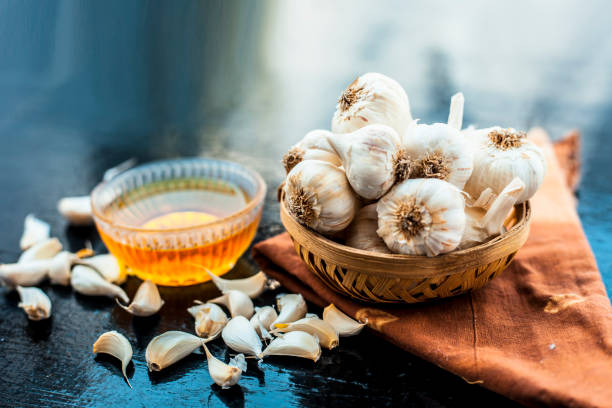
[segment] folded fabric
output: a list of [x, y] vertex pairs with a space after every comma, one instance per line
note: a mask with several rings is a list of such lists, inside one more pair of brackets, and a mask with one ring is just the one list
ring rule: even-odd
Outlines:
[[470, 383], [478, 384], [527, 405], [536, 406], [554, 405], [584, 407], [612, 406], [612, 309], [593, 255], [578, 218], [571, 189], [580, 176], [575, 151], [578, 141], [576, 133], [556, 150], [561, 154], [565, 168], [561, 168], [546, 134], [537, 128], [528, 135], [541, 146], [547, 157], [547, 174], [541, 188], [532, 200], [533, 215], [529, 239], [508, 269], [481, 289], [461, 296], [399, 307], [362, 303], [346, 298], [330, 289], [310, 271], [296, 254], [290, 236], [285, 233], [259, 243], [253, 248], [254, 256], [266, 273], [280, 281], [288, 290], [301, 293], [310, 301], [320, 306], [332, 303], [357, 320], [368, 319], [368, 326], [386, 339], [408, 351], [462, 377]]

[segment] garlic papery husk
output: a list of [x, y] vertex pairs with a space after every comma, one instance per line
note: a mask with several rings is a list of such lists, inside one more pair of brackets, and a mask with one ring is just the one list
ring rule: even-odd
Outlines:
[[22, 236], [20, 240], [20, 246], [22, 250], [25, 250], [36, 244], [49, 238], [50, 234], [50, 225], [47, 223], [37, 218], [32, 214], [26, 216], [24, 223], [24, 230]]
[[256, 298], [266, 289], [267, 281], [267, 275], [262, 271], [260, 271], [256, 274], [250, 277], [241, 279], [223, 279], [206, 269], [207, 274], [210, 276], [212, 281], [219, 290], [223, 293], [227, 293], [228, 291], [235, 290], [242, 292], [251, 298]]
[[104, 296], [112, 298], [118, 297], [122, 302], [127, 303], [129, 302], [129, 298], [122, 288], [107, 281], [97, 272], [89, 266], [81, 265], [80, 264], [73, 267], [70, 281], [71, 285], [75, 291], [81, 294], [89, 296]]
[[330, 324], [336, 331], [340, 337], [352, 336], [360, 333], [366, 323], [361, 323], [351, 318], [338, 309], [334, 304], [330, 304], [323, 310], [323, 320]]
[[262, 358], [262, 343], [257, 333], [246, 318], [242, 316], [238, 316], [231, 319], [224, 327], [221, 335], [226, 345], [235, 351], [259, 358]]
[[93, 345], [93, 354], [102, 353], [112, 355], [121, 361], [122, 367], [122, 373], [129, 386], [132, 387], [126, 373], [126, 369], [132, 357], [133, 352], [129, 341], [121, 334], [116, 331], [108, 331], [110, 332], [103, 333], [96, 341]]
[[178, 331], [167, 331], [151, 340], [147, 347], [145, 355], [147, 364], [149, 371], [159, 371], [169, 366], [182, 359], [196, 350], [196, 349], [204, 344], [201, 338], [189, 333]]
[[454, 129], [461, 130], [462, 126], [463, 119], [464, 105], [464, 95], [460, 92], [452, 96], [451, 101], [449, 114], [448, 121], [448, 125]]
[[305, 358], [313, 360], [315, 362], [320, 358], [321, 352], [321, 348], [319, 344], [319, 339], [315, 336], [303, 331], [291, 331], [277, 337], [269, 344], [263, 352], [263, 357], [268, 356], [291, 356]]
[[466, 137], [471, 143], [474, 154], [474, 170], [464, 189], [471, 197], [478, 197], [488, 187], [498, 194], [516, 177], [520, 178], [525, 184], [525, 189], [518, 198], [517, 204], [523, 203], [533, 196], [542, 183], [546, 169], [546, 163], [542, 151], [531, 141], [527, 139], [525, 133], [512, 129], [503, 129], [498, 127], [465, 131]]
[[331, 131], [317, 129], [309, 132], [300, 142], [290, 148], [288, 152], [283, 156], [282, 163], [287, 173], [289, 173], [293, 167], [299, 163], [306, 160], [319, 160], [324, 161], [336, 166], [341, 166], [341, 160], [329, 143], [327, 137], [333, 135]]
[[398, 184], [377, 203], [378, 221], [378, 228], [377, 233], [385, 242], [388, 248], [393, 252], [402, 254], [435, 256], [442, 253], [450, 252], [458, 246], [464, 231], [466, 219], [464, 208], [464, 197], [459, 189], [447, 182], [437, 179], [410, 179]]
[[366, 126], [350, 134], [338, 134], [328, 137], [328, 141], [339, 155], [348, 180], [354, 191], [363, 198], [374, 200], [382, 196], [396, 181], [396, 168], [401, 163], [399, 151], [399, 136], [391, 127], [379, 124]]
[[291, 323], [279, 323], [274, 325], [274, 330], [271, 332], [274, 334], [278, 332], [282, 333], [296, 331], [304, 331], [317, 337], [321, 346], [328, 349], [333, 349], [338, 345], [339, 339], [336, 329], [329, 323], [316, 316], [314, 317], [306, 317]]
[[237, 290], [228, 290], [222, 296], [207, 301], [210, 303], [215, 303], [223, 305], [229, 310], [232, 317], [243, 316], [248, 319], [253, 315], [254, 311], [253, 303], [249, 296], [242, 292]]
[[203, 345], [207, 358], [209, 373], [214, 382], [223, 389], [227, 389], [236, 384], [240, 379], [243, 371], [246, 371], [246, 361], [243, 354], [238, 354], [235, 359], [231, 359], [229, 364], [226, 364], [213, 356], [208, 349], [206, 345]]
[[349, 133], [368, 125], [377, 124], [382, 124], [390, 126], [400, 135], [404, 132], [409, 123], [412, 119], [410, 111], [409, 99], [401, 85], [394, 80], [380, 73], [366, 73], [355, 80], [345, 89], [339, 99], [332, 121], [332, 132], [337, 133]]
[[47, 295], [39, 288], [33, 287], [26, 288], [21, 286], [16, 287], [21, 300], [17, 306], [21, 308], [26, 312], [28, 319], [36, 321], [46, 319], [51, 316], [51, 302]]
[[91, 267], [100, 273], [108, 281], [119, 285], [126, 281], [126, 273], [121, 268], [116, 258], [111, 254], [102, 254], [100, 255], [96, 255], [82, 260], [80, 263]]
[[278, 318], [278, 314], [274, 308], [270, 306], [265, 306], [260, 308], [258, 307], [255, 308], [255, 314], [251, 317], [250, 322], [251, 326], [253, 327], [260, 337], [265, 338], [271, 338], [268, 332], [271, 328], [274, 321]]
[[307, 312], [307, 306], [301, 294], [284, 294], [277, 297], [277, 307], [279, 311], [278, 317], [274, 321], [271, 327], [273, 327], [277, 324], [282, 323], [290, 323], [298, 320], [304, 317]]
[[58, 212], [72, 225], [79, 226], [93, 225], [93, 220], [90, 199], [90, 195], [83, 196], [67, 197], [60, 199], [57, 205]]
[[462, 189], [472, 173], [473, 167], [473, 154], [469, 143], [460, 131], [446, 124], [436, 123], [431, 125], [419, 124], [413, 127], [404, 135], [403, 147], [410, 162], [410, 178], [434, 178], [444, 180]]
[[285, 202], [288, 212], [302, 224], [322, 233], [332, 233], [344, 230], [351, 222], [359, 205], [357, 197], [351, 188], [343, 170], [329, 163], [317, 160], [308, 160], [300, 163], [293, 168], [288, 175], [284, 186]]
[[48, 275], [51, 283], [66, 286], [70, 285], [71, 275], [71, 267], [80, 259], [74, 254], [66, 251], [62, 251], [49, 261], [50, 265], [49, 266]]
[[158, 312], [165, 302], [162, 300], [157, 287], [151, 280], [145, 280], [139, 287], [135, 294], [134, 298], [128, 307], [123, 305], [117, 300], [118, 305], [125, 310], [134, 315], [143, 317], [150, 316]]
[[42, 259], [48, 259], [52, 258], [60, 252], [63, 248], [61, 242], [56, 238], [50, 238], [39, 242], [26, 250], [21, 254], [18, 260], [18, 263], [26, 263], [30, 261]]
[[227, 324], [228, 318], [224, 311], [218, 305], [211, 303], [196, 304], [186, 310], [195, 318], [195, 330], [197, 335], [204, 338], [205, 342], [210, 341], [218, 337], [225, 326]]
[[348, 230], [345, 243], [351, 247], [368, 251], [383, 253], [391, 253], [382, 239], [377, 235], [378, 223], [378, 216], [376, 208], [376, 203], [362, 207], [358, 212]]
[[493, 237], [504, 233], [504, 223], [508, 215], [526, 186], [519, 178], [514, 178], [491, 203], [490, 196], [487, 189], [472, 206], [465, 207], [466, 217], [466, 227], [460, 244], [457, 249], [465, 249], [480, 244]]

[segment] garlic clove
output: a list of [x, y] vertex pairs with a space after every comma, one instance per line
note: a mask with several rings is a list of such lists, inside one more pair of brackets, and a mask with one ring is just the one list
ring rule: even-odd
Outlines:
[[211, 278], [216, 287], [223, 293], [225, 293], [231, 290], [236, 290], [244, 293], [253, 299], [257, 297], [266, 289], [267, 277], [263, 271], [260, 271], [256, 274], [250, 277], [242, 279], [224, 279], [212, 273], [206, 268], [206, 272]]
[[295, 145], [283, 156], [282, 163], [288, 174], [294, 166], [303, 161], [308, 160], [319, 160], [327, 162], [335, 166], [341, 166], [341, 161], [334, 149], [329, 144], [327, 137], [333, 135], [330, 131], [317, 129], [309, 132], [299, 143]]
[[213, 356], [208, 349], [206, 345], [203, 345], [207, 357], [209, 373], [214, 382], [223, 389], [227, 389], [239, 382], [243, 371], [246, 371], [246, 362], [243, 354], [238, 354], [235, 359], [231, 359], [229, 364], [226, 364]]
[[26, 250], [39, 242], [43, 241], [49, 238], [50, 234], [50, 225], [47, 223], [37, 218], [32, 214], [28, 214], [25, 219], [24, 224], [24, 230], [22, 236], [20, 240], [20, 246], [22, 250]]
[[62, 251], [50, 260], [48, 274], [51, 283], [66, 286], [70, 285], [71, 273], [71, 268], [79, 259], [76, 255], [66, 251]]
[[21, 286], [16, 287], [21, 300], [17, 306], [21, 308], [26, 312], [28, 319], [36, 321], [46, 319], [51, 316], [51, 302], [47, 295], [39, 288], [33, 287], [25, 288]]
[[378, 216], [376, 208], [376, 203], [362, 207], [357, 213], [347, 232], [346, 241], [346, 245], [355, 248], [373, 252], [389, 254], [392, 253], [381, 238], [377, 235], [378, 223]]
[[291, 323], [304, 317], [307, 312], [307, 306], [301, 294], [286, 294], [278, 296], [277, 300], [277, 305], [279, 312], [278, 316], [270, 327], [275, 327], [276, 324], [283, 323]]
[[232, 317], [243, 316], [246, 318], [250, 318], [254, 312], [254, 308], [253, 303], [249, 296], [242, 292], [237, 290], [228, 290], [221, 296], [207, 301], [210, 303], [215, 303], [223, 305], [229, 310]]
[[90, 199], [90, 195], [83, 196], [67, 197], [60, 199], [57, 205], [57, 208], [60, 214], [72, 225], [80, 226], [93, 225], [93, 220]]
[[53, 258], [56, 255], [62, 250], [62, 245], [60, 241], [56, 238], [50, 238], [41, 241], [32, 246], [23, 252], [19, 258], [17, 263], [24, 263], [36, 260]]
[[46, 259], [34, 260], [26, 263], [4, 264], [0, 264], [0, 283], [4, 286], [11, 288], [15, 288], [17, 286], [33, 286], [37, 285], [45, 279], [48, 273], [50, 260]]
[[269, 344], [263, 352], [263, 357], [268, 356], [291, 356], [305, 358], [313, 360], [315, 363], [320, 357], [321, 353], [321, 349], [318, 338], [304, 331], [291, 331], [276, 338]]
[[229, 321], [223, 329], [221, 335], [226, 345], [237, 352], [261, 358], [262, 352], [262, 343], [257, 333], [246, 318], [242, 316], [238, 316], [229, 320]]
[[129, 298], [122, 288], [107, 281], [91, 267], [78, 264], [72, 269], [71, 280], [70, 279], [71, 285], [75, 291], [81, 294], [89, 296], [104, 296], [112, 298], [118, 297], [122, 302], [127, 303], [129, 302]]
[[93, 345], [93, 354], [103, 353], [111, 355], [120, 360], [122, 365], [122, 373], [130, 388], [132, 387], [126, 373], [126, 369], [132, 357], [133, 352], [129, 341], [121, 334], [116, 331], [108, 331], [110, 332], [103, 333], [96, 341]]
[[251, 325], [255, 330], [262, 338], [267, 338], [271, 336], [267, 335], [267, 331], [271, 329], [272, 323], [276, 320], [278, 316], [276, 311], [273, 307], [269, 306], [265, 306], [260, 308], [255, 308], [255, 314], [251, 317], [250, 322]]
[[143, 317], [150, 316], [158, 312], [165, 302], [162, 300], [157, 287], [151, 280], [144, 280], [136, 292], [133, 301], [127, 306], [122, 305], [117, 299], [118, 305], [125, 310], [134, 315]]
[[452, 96], [448, 120], [448, 125], [454, 129], [461, 130], [463, 120], [464, 104], [464, 95], [460, 92]]
[[100, 273], [108, 281], [119, 285], [125, 282], [127, 277], [125, 272], [121, 268], [116, 258], [111, 254], [101, 254], [84, 259], [80, 263], [91, 267]]
[[282, 323], [274, 325], [275, 329], [271, 333], [284, 333], [294, 331], [303, 331], [317, 337], [321, 346], [330, 350], [336, 347], [339, 341], [338, 335], [335, 328], [329, 323], [317, 317], [311, 317], [306, 317], [291, 323]]
[[145, 355], [149, 371], [159, 371], [169, 366], [182, 359], [196, 350], [196, 349], [204, 344], [201, 338], [191, 334], [179, 331], [168, 331], [153, 338], [147, 347]]
[[324, 309], [323, 316], [323, 320], [329, 323], [335, 329], [339, 336], [344, 337], [351, 336], [359, 334], [367, 322], [365, 323], [361, 323], [351, 318], [338, 309], [334, 304], [330, 304]]
[[210, 341], [218, 337], [225, 326], [227, 324], [228, 318], [224, 311], [217, 305], [212, 303], [206, 303], [193, 306], [186, 310], [195, 318], [195, 330], [197, 335], [204, 338], [204, 342]]

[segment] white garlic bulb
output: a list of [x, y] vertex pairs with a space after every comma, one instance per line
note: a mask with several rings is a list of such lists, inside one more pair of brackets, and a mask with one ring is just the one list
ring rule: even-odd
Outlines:
[[309, 160], [300, 163], [293, 168], [288, 175], [284, 186], [285, 200], [288, 211], [301, 223], [321, 233], [331, 233], [344, 230], [350, 224], [356, 212], [359, 203], [357, 198], [350, 186], [343, 170], [327, 162], [316, 160]]
[[457, 247], [460, 242], [465, 227], [464, 198], [460, 190], [451, 184], [440, 179], [409, 179], [393, 187], [391, 191], [380, 200], [377, 205], [378, 219], [378, 234], [393, 252], [402, 254], [434, 256], [451, 251]]
[[464, 131], [472, 146], [474, 155], [474, 169], [471, 176], [465, 186], [465, 191], [472, 197], [478, 197], [488, 187], [492, 189], [494, 193], [498, 194], [516, 177], [520, 178], [525, 184], [525, 189], [518, 198], [517, 203], [524, 202], [533, 196], [542, 183], [546, 169], [546, 163], [543, 153], [534, 143], [527, 139], [525, 133], [512, 129], [503, 129], [499, 127]]
[[376, 231], [378, 227], [378, 216], [376, 208], [377, 204], [375, 203], [362, 207], [356, 215], [348, 230], [345, 244], [351, 247], [368, 251], [383, 253], [391, 253], [382, 239], [378, 235]]
[[327, 136], [333, 136], [333, 133], [326, 130], [318, 129], [309, 132], [302, 140], [295, 145], [283, 156], [282, 163], [287, 173], [300, 162], [307, 160], [319, 160], [331, 163], [336, 166], [340, 166], [341, 162], [338, 156], [327, 140]]
[[366, 73], [355, 80], [344, 90], [338, 101], [337, 107], [332, 120], [332, 132], [337, 133], [349, 133], [367, 125], [378, 124], [385, 124], [395, 129], [398, 134], [402, 135], [412, 119], [408, 97], [401, 85], [394, 80], [380, 73]]

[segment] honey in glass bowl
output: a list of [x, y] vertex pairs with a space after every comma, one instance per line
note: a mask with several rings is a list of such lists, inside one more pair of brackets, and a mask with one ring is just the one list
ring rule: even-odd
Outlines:
[[92, 194], [92, 208], [97, 228], [108, 249], [118, 260], [124, 270], [143, 279], [150, 279], [159, 285], [176, 286], [190, 285], [210, 280], [204, 268], [218, 275], [229, 271], [251, 242], [255, 234], [261, 215], [265, 193], [265, 185], [259, 175], [238, 164], [219, 160], [198, 158], [163, 161], [137, 167], [99, 185]]

